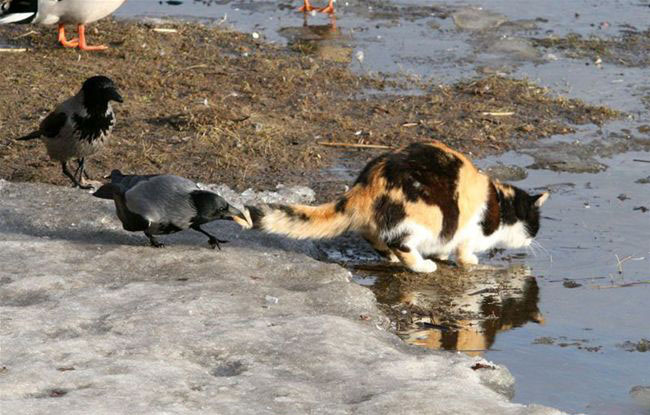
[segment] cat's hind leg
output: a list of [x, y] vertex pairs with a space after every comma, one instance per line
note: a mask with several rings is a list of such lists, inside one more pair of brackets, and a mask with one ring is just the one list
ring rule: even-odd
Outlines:
[[428, 259], [424, 259], [418, 251], [414, 250], [406, 251], [399, 249], [393, 251], [406, 268], [414, 272], [421, 273], [431, 273], [437, 271], [437, 266], [435, 262]]
[[421, 273], [431, 273], [437, 271], [437, 264], [433, 261], [428, 259], [424, 259], [420, 253], [415, 249], [408, 246], [400, 246], [400, 247], [392, 250], [392, 251], [402, 263], [405, 267], [414, 272]]
[[428, 231], [419, 226], [412, 225], [394, 229], [385, 235], [381, 235], [386, 244], [405, 267], [414, 272], [423, 273], [431, 273], [437, 271], [437, 266], [434, 261], [423, 257], [423, 252], [432, 251], [437, 251], [431, 235]]
[[400, 262], [399, 258], [395, 254], [388, 246], [386, 243], [379, 239], [374, 235], [370, 233], [364, 233], [363, 235], [364, 239], [368, 242], [379, 255], [387, 259], [391, 263], [395, 263]]
[[479, 262], [478, 258], [473, 252], [472, 246], [470, 241], [464, 241], [459, 244], [456, 250], [456, 257], [459, 264], [464, 266], [471, 265], [477, 265]]

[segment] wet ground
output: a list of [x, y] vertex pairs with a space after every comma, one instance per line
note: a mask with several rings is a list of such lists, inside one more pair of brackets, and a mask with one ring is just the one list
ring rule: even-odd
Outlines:
[[[650, 337], [647, 302], [650, 286], [650, 81], [648, 70], [650, 2], [642, 0], [616, 1], [483, 1], [481, 10], [456, 1], [447, 3], [359, 1], [340, 2], [336, 22], [324, 16], [309, 16], [306, 27], [302, 15], [292, 11], [298, 2], [178, 2], [174, 5], [132, 0], [126, 3], [117, 16], [187, 16], [224, 28], [232, 26], [248, 35], [227, 40], [228, 44], [251, 45], [254, 34], [296, 54], [296, 66], [317, 58], [319, 67], [305, 77], [317, 80], [312, 91], [326, 91], [316, 99], [323, 109], [314, 119], [301, 114], [297, 130], [334, 141], [398, 144], [420, 136], [442, 135], [458, 129], [447, 121], [477, 112], [453, 113], [444, 124], [449, 129], [437, 131], [435, 112], [447, 113], [433, 97], [447, 95], [472, 77], [507, 76], [550, 88], [550, 93], [625, 112], [617, 121], [573, 124], [592, 110], [570, 112], [577, 103], [561, 106], [562, 98], [550, 106], [560, 109], [549, 113], [540, 105], [538, 118], [530, 112], [520, 113], [524, 101], [505, 102], [477, 89], [474, 94], [482, 97], [476, 130], [465, 129], [452, 144], [477, 154], [511, 148], [520, 150], [477, 161], [482, 166], [515, 183], [524, 188], [549, 188], [553, 194], [545, 209], [537, 252], [493, 252], [482, 260], [496, 269], [480, 269], [458, 278], [459, 271], [451, 264], [429, 278], [375, 265], [377, 259], [353, 238], [341, 238], [321, 246], [331, 260], [349, 264], [360, 283], [373, 288], [401, 337], [415, 344], [482, 355], [509, 368], [517, 379], [514, 402], [538, 402], [568, 411], [595, 414], [644, 414], [637, 392], [650, 384], [648, 341]], [[318, 189], [331, 193], [347, 184], [364, 160], [376, 154], [376, 150], [322, 151], [325, 161], [316, 163], [310, 147], [300, 144], [312, 162], [291, 161], [298, 169], [314, 164], [321, 172]], [[354, 82], [333, 87], [318, 76], [318, 69], [326, 68], [345, 80], [352, 79], [336, 65], [343, 65], [369, 80], [354, 86], [364, 98], [386, 99], [371, 116], [353, 111], [361, 104], [341, 98]], [[526, 138], [505, 146], [503, 139], [513, 140], [513, 130], [531, 135], [540, 128], [539, 118], [557, 122], [565, 135], [534, 143]], [[355, 120], [349, 124], [315, 121], [338, 103]], [[364, 131], [385, 131], [387, 117], [394, 126], [401, 117], [402, 124], [385, 134], [365, 135]], [[276, 166], [258, 173], [274, 179], [287, 168]], [[395, 115], [386, 110], [406, 88], [406, 94]], [[333, 137], [321, 134], [325, 126], [341, 127]], [[239, 178], [216, 175], [205, 180], [233, 180], [235, 185]], [[519, 117], [512, 129], [502, 129], [512, 116]], [[364, 120], [375, 124], [369, 129], [357, 127]], [[482, 138], [478, 142], [467, 141], [469, 132]], [[417, 111], [422, 105], [429, 111], [419, 118]], [[310, 84], [304, 79], [293, 86], [305, 88]], [[445, 84], [442, 95], [431, 86]]]
[[[93, 26], [93, 42], [107, 42], [112, 49], [95, 57], [56, 47], [52, 28], [9, 26], [0, 27], [0, 39], [28, 52], [0, 52], [0, 77], [9, 81], [0, 86], [0, 126], [5, 134], [0, 139], [0, 177], [15, 181], [33, 181], [66, 184], [58, 165], [49, 161], [40, 142], [17, 142], [13, 139], [31, 132], [54, 105], [76, 91], [86, 75], [101, 73], [113, 77], [125, 95], [125, 103], [115, 106], [118, 119], [111, 146], [89, 160], [91, 172], [106, 174], [116, 167], [128, 172], [151, 173], [163, 170], [209, 183], [226, 182], [241, 190], [248, 188], [269, 188], [280, 182], [288, 184], [306, 184], [316, 188], [322, 198], [342, 189], [323, 169], [338, 165], [344, 154], [354, 171], [378, 151], [358, 150], [344, 153], [342, 148], [326, 146], [322, 143], [376, 145], [387, 149], [433, 136], [462, 151], [480, 155], [492, 154], [552, 135], [574, 132], [576, 125], [600, 123], [623, 116], [619, 112], [559, 96], [528, 81], [501, 77], [494, 74], [440, 83], [435, 80], [366, 71], [355, 72], [351, 47], [339, 44], [324, 45], [301, 32], [304, 26], [278, 28], [285, 35], [301, 35], [301, 43], [288, 46], [267, 44], [259, 33], [237, 33], [221, 27], [154, 21], [140, 23], [105, 21]], [[58, 67], [53, 81], [51, 67]]]

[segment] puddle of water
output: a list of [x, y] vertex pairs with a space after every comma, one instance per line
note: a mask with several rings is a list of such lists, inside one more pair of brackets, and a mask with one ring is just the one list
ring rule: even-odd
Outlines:
[[[355, 69], [412, 74], [448, 82], [474, 74], [475, 66], [466, 64], [519, 64], [511, 61], [523, 48], [515, 45], [522, 37], [554, 35], [562, 36], [572, 32], [583, 35], [614, 36], [622, 29], [646, 27], [650, 11], [647, 2], [634, 0], [611, 2], [603, 0], [565, 2], [559, 0], [540, 2], [535, 0], [483, 1], [475, 5], [462, 1], [432, 2], [419, 0], [370, 1], [341, 1], [337, 6], [337, 31], [349, 37], [347, 45], [357, 51], [363, 51], [364, 63]], [[258, 32], [269, 41], [287, 43], [282, 31], [302, 30], [304, 14], [295, 12], [301, 1], [272, 2], [268, 1], [224, 1], [212, 2], [181, 1], [171, 4], [150, 0], [130, 0], [115, 13], [119, 17], [139, 16], [160, 17], [170, 16], [193, 19], [234, 26], [244, 32]], [[456, 12], [481, 6], [483, 14], [498, 13], [508, 22], [495, 32], [478, 33], [459, 30], [452, 15]], [[319, 14], [308, 17], [308, 24], [319, 27], [328, 26], [328, 17]], [[486, 41], [488, 46], [501, 42], [501, 52], [493, 56], [486, 54]], [[479, 13], [473, 23], [489, 19]], [[559, 63], [569, 62], [560, 57]]]
[[[650, 173], [650, 167], [634, 159], [649, 159], [650, 153], [628, 153], [601, 161], [611, 166], [606, 172], [594, 175], [558, 173], [547, 171], [529, 171], [529, 177], [517, 185], [527, 188], [539, 188], [555, 184], [556, 191], [542, 211], [545, 218], [538, 240], [548, 250], [526, 258], [524, 262], [531, 267], [540, 287], [540, 310], [545, 319], [544, 326], [530, 325], [501, 334], [493, 346], [497, 350], [486, 353], [488, 359], [506, 364], [518, 380], [515, 400], [522, 402], [552, 403], [568, 411], [586, 411], [590, 413], [632, 413], [633, 407], [627, 392], [636, 385], [650, 382], [650, 355], [624, 351], [619, 345], [628, 340], [636, 341], [650, 336], [650, 324], [647, 311], [647, 298], [650, 293], [650, 214], [634, 208], [650, 205], [650, 188], [636, 181]], [[530, 160], [525, 156], [509, 154], [498, 159], [508, 164], [526, 165]], [[554, 344], [542, 344], [541, 338], [550, 338]]]

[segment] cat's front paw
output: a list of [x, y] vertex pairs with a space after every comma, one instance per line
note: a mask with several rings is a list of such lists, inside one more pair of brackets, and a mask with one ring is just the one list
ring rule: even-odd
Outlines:
[[458, 258], [458, 262], [462, 265], [476, 265], [480, 262], [477, 256], [473, 254], [467, 254], [463, 256]]
[[436, 271], [437, 270], [437, 266], [435, 262], [431, 260], [423, 260], [418, 262], [412, 266], [410, 268], [411, 271], [419, 273], [432, 273]]

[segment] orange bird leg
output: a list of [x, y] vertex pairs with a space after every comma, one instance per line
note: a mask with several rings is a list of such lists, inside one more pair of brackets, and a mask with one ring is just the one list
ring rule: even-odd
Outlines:
[[313, 10], [315, 10], [315, 8], [311, 5], [309, 0], [304, 0], [304, 5], [298, 9], [298, 11], [305, 12], [310, 12]]
[[85, 32], [85, 25], [81, 24], [79, 25], [78, 26], [79, 44], [79, 48], [80, 50], [89, 51], [99, 51], [108, 49], [108, 47], [104, 45], [91, 46], [87, 45], [86, 41]]
[[78, 39], [71, 39], [69, 42], [66, 38], [65, 32], [65, 28], [63, 24], [59, 24], [58, 29], [58, 42], [60, 42], [63, 47], [70, 48], [76, 48], [78, 45]]
[[322, 13], [332, 14], [335, 12], [333, 4], [334, 2], [334, 0], [329, 0], [329, 2], [328, 6], [321, 8], [317, 9]]

